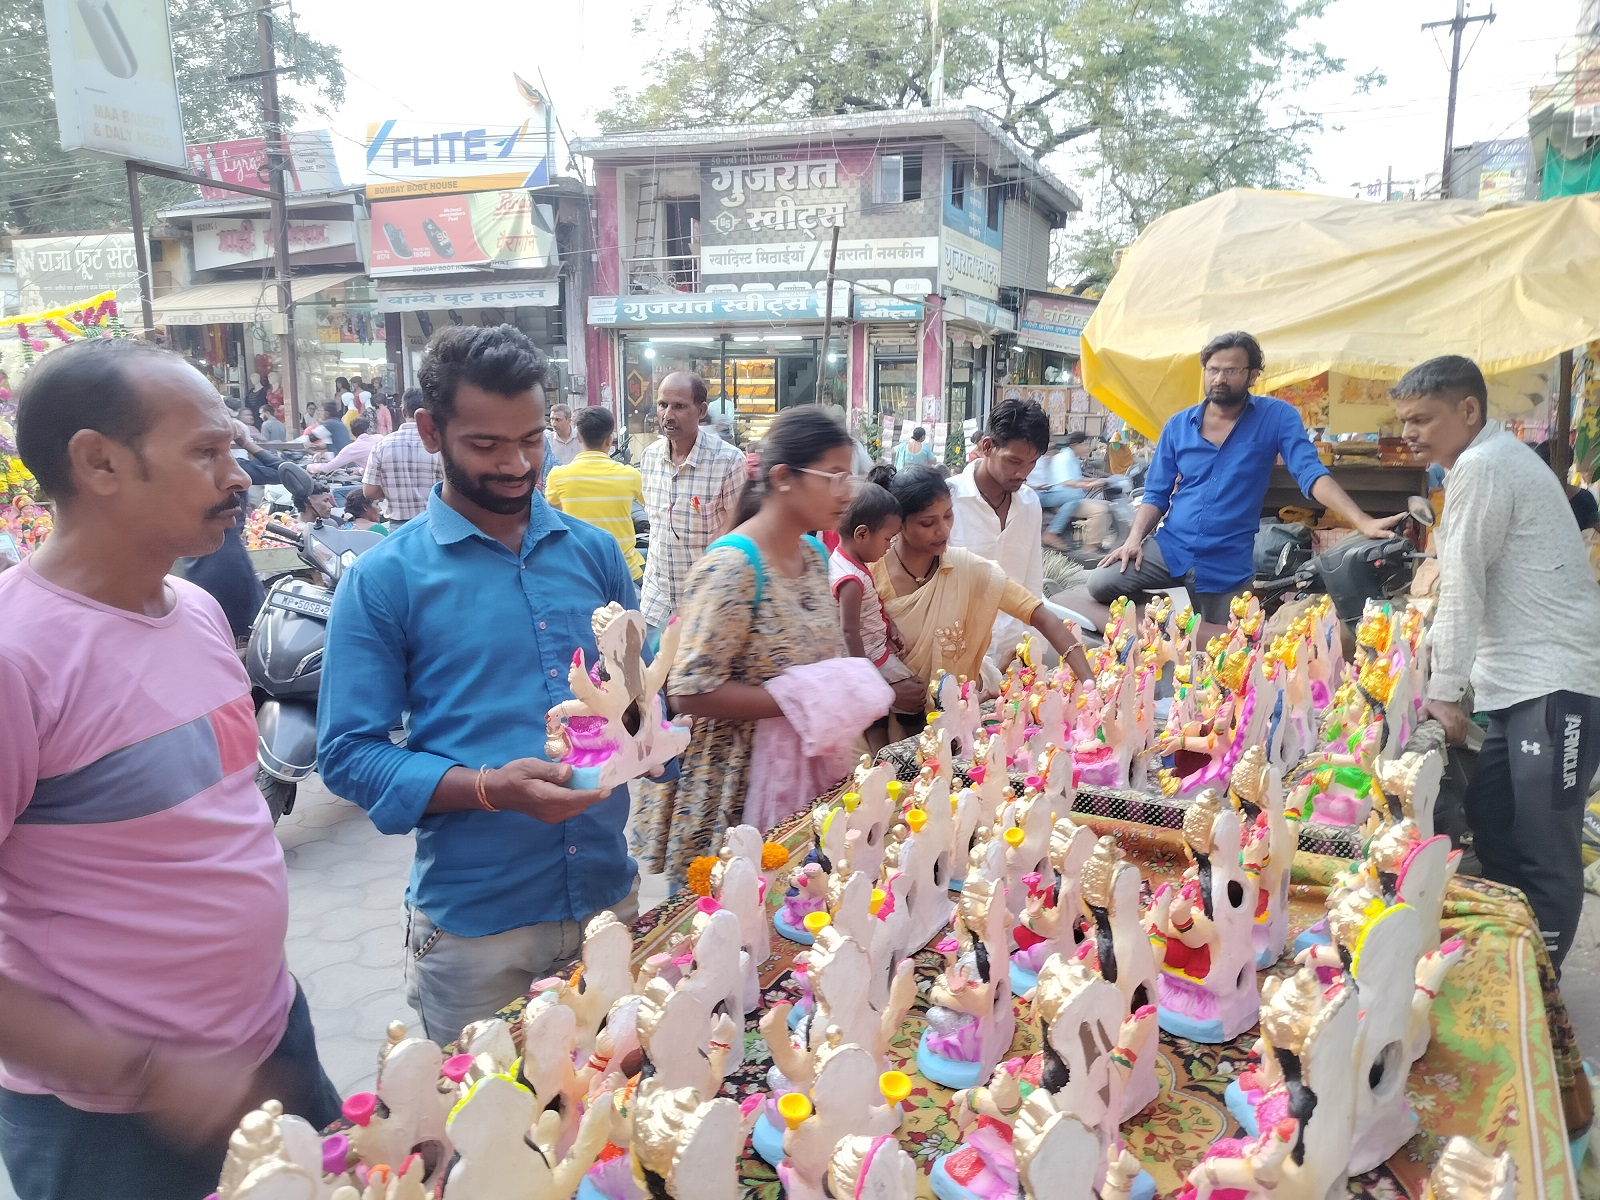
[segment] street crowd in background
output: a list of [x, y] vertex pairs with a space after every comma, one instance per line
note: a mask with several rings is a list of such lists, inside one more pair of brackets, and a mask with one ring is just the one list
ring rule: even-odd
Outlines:
[[[1251, 545], [1271, 466], [1281, 456], [1303, 490], [1362, 534], [1383, 535], [1400, 518], [1362, 512], [1319, 461], [1293, 407], [1251, 392], [1264, 360], [1249, 334], [1222, 335], [1202, 350], [1206, 397], [1169, 420], [1151, 455], [1142, 503], [1119, 542], [1083, 466], [1093, 447], [1079, 435], [1058, 446], [1037, 403], [997, 402], [961, 471], [947, 477], [920, 427], [880, 466], [826, 406], [782, 410], [749, 456], [708, 423], [706, 381], [682, 372], [661, 379], [655, 396], [660, 435], [633, 466], [614, 458], [616, 419], [606, 408], [546, 406], [547, 360], [516, 328], [453, 326], [432, 336], [415, 387], [396, 400], [364, 380], [341, 380], [306, 434], [329, 453], [313, 475], [357, 474], [338, 506], [353, 525], [387, 534], [339, 579], [328, 624], [318, 716], [318, 765], [330, 790], [364, 808], [379, 831], [417, 838], [405, 915], [405, 986], [428, 1037], [445, 1044], [577, 954], [591, 915], [636, 916], [640, 870], [665, 874], [670, 889], [740, 821], [771, 827], [844, 773], [801, 752], [801, 743], [877, 749], [922, 727], [931, 683], [950, 673], [993, 692], [1020, 639], [1032, 633], [1082, 679], [1091, 673], [1077, 627], [1043, 596], [1043, 554], [1081, 523], [1095, 558], [1084, 609], [1181, 585], [1211, 622], [1251, 583]], [[27, 377], [18, 407], [19, 451], [56, 506], [56, 531], [30, 560], [0, 576], [0, 1113], [5, 1162], [23, 1196], [88, 1197], [113, 1177], [120, 1197], [205, 1197], [241, 1112], [271, 1096], [321, 1128], [339, 1115], [304, 1000], [283, 959], [288, 903], [284, 861], [255, 781], [256, 730], [250, 685], [235, 649], [238, 617], [172, 564], [218, 555], [236, 535], [247, 489], [268, 479], [284, 421], [264, 385], [236, 415], [182, 358], [135, 341], [89, 341], [52, 352]], [[1449, 469], [1428, 710], [1458, 742], [1475, 707], [1488, 714], [1489, 738], [1468, 805], [1486, 873], [1527, 891], [1558, 965], [1576, 930], [1582, 792], [1600, 760], [1600, 601], [1566, 493], [1537, 456], [1488, 418], [1484, 379], [1467, 359], [1423, 363], [1393, 390], [1398, 416], [1415, 451]], [[660, 778], [604, 791], [573, 786], [571, 767], [532, 752], [543, 713], [568, 699], [574, 651], [595, 662], [594, 612], [611, 604], [640, 611], [656, 642], [676, 622], [667, 703], [693, 729], [688, 751]], [[1554, 730], [1576, 748], [1575, 771], [1518, 750]], [[332, 491], [306, 521], [335, 521]]]

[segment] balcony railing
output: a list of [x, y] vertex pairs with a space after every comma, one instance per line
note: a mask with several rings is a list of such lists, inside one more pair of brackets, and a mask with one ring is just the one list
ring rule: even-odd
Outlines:
[[657, 257], [624, 259], [630, 294], [661, 294], [673, 292], [695, 292], [699, 290], [698, 259], [690, 256], [676, 257]]

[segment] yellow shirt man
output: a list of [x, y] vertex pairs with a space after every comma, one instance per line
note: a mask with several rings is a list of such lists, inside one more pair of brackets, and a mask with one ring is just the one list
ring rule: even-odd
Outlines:
[[609, 532], [617, 539], [635, 582], [642, 577], [643, 559], [636, 550], [632, 506], [635, 501], [642, 502], [642, 475], [636, 468], [615, 461], [602, 449], [586, 449], [578, 453], [571, 463], [552, 468], [546, 484], [545, 499], [551, 506]]

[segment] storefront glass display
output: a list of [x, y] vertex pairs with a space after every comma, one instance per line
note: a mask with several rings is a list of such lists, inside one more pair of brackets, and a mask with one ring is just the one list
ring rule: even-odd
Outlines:
[[[712, 334], [707, 336], [623, 337], [621, 401], [629, 436], [641, 436], [646, 444], [657, 435], [655, 400], [657, 387], [667, 375], [681, 370], [698, 374], [707, 382], [709, 415], [720, 432], [742, 446], [761, 437], [778, 410], [818, 401], [817, 370], [820, 338], [797, 335]], [[844, 397], [846, 354], [842, 338], [831, 343], [823, 397]]]
[[893, 416], [900, 423], [918, 420], [918, 362], [914, 343], [902, 346], [880, 347], [875, 352], [873, 360], [873, 410], [878, 417]]
[[366, 279], [358, 279], [320, 292], [295, 306], [295, 331], [302, 406], [334, 399], [336, 378], [384, 379], [387, 367], [384, 317], [378, 311], [375, 283]]

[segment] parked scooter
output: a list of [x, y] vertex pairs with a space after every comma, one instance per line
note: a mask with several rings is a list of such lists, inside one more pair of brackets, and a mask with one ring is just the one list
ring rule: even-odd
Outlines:
[[[275, 821], [293, 809], [299, 783], [316, 769], [317, 703], [327, 623], [337, 582], [358, 556], [381, 542], [383, 535], [365, 530], [342, 530], [319, 519], [304, 530], [272, 519], [264, 532], [299, 550], [302, 560], [321, 582], [312, 582], [289, 575], [274, 582], [250, 632], [245, 665], [257, 700], [258, 744], [258, 783]], [[291, 493], [297, 514], [315, 493], [326, 488], [296, 464], [283, 464], [279, 470], [281, 484]]]
[[[1252, 588], [1265, 609], [1274, 610], [1285, 601], [1299, 595], [1326, 593], [1331, 597], [1338, 617], [1353, 631], [1370, 599], [1392, 600], [1406, 593], [1412, 582], [1417, 562], [1432, 556], [1418, 551], [1413, 535], [1434, 525], [1437, 517], [1428, 499], [1416, 495], [1407, 499], [1408, 522], [1384, 538], [1371, 538], [1352, 533], [1321, 553], [1301, 562], [1298, 540], [1284, 540], [1275, 562], [1276, 578], [1257, 578]], [[1258, 547], [1275, 527], [1269, 526], [1258, 537]]]

